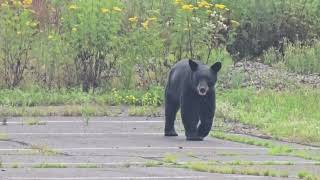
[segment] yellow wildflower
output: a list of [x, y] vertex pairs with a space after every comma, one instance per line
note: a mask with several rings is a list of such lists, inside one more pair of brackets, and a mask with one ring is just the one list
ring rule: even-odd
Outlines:
[[109, 12], [109, 9], [105, 8], [102, 8], [100, 9], [103, 14], [105, 14]]
[[[32, 4], [32, 0], [23, 0], [23, 4], [26, 5], [31, 5]], [[20, 1], [19, 0], [19, 2], [20, 2]]]
[[115, 6], [114, 8], [113, 6], [113, 10], [119, 12], [123, 11], [122, 10], [121, 8]]
[[49, 35], [48, 38], [50, 40], [54, 38], [53, 35]]
[[186, 11], [192, 11], [194, 7], [193, 6], [192, 4], [186, 4], [182, 6], [182, 9]]
[[75, 28], [74, 26], [72, 29], [73, 32], [76, 32], [77, 30], [76, 26]]
[[8, 7], [9, 6], [7, 1], [6, 1], [2, 3], [1, 6], [2, 7]]
[[180, 5], [181, 4], [182, 5], [183, 4], [183, 0], [175, 0], [175, 4]]
[[20, 35], [21, 33], [21, 31], [17, 31], [17, 35]]
[[69, 6], [69, 10], [74, 10], [79, 9], [77, 8], [79, 7], [74, 4], [73, 4]]
[[149, 24], [149, 20], [144, 21], [146, 22], [141, 23], [144, 28], [147, 29], [148, 29]]
[[202, 0], [204, 1], [198, 2], [198, 6], [201, 8], [206, 7], [204, 8], [209, 8], [213, 5], [207, 2], [208, 1]]
[[151, 17], [147, 19], [150, 21], [156, 21], [157, 19], [157, 17]]
[[[23, 4], [19, 1], [14, 0], [13, 2], [12, 0], [12, 4], [17, 7], [21, 6]], [[29, 6], [29, 4], [24, 4], [27, 6]]]
[[135, 16], [128, 19], [130, 22], [137, 22], [138, 20], [137, 16]]
[[234, 20], [231, 20], [231, 23], [232, 27], [236, 28], [237, 27], [241, 24], [240, 23]]
[[215, 7], [219, 9], [225, 9], [227, 7], [225, 5], [221, 4], [215, 4]]
[[37, 25], [37, 23], [35, 22], [33, 22], [31, 23], [30, 24], [31, 27], [36, 27]]

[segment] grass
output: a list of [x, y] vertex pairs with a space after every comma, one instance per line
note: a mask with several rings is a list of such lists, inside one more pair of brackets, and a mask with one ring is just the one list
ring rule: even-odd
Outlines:
[[225, 165], [213, 164], [201, 162], [189, 162], [187, 163], [181, 166], [181, 167], [197, 171], [204, 172], [214, 173], [227, 174], [235, 174], [246, 175], [263, 176], [282, 177], [288, 177], [288, 173], [268, 170], [263, 170], [256, 168], [241, 167], [237, 168], [231, 165]]
[[136, 105], [158, 105], [162, 104], [163, 100], [163, 87], [151, 87], [148, 91], [144, 90], [121, 90], [99, 91], [95, 93], [85, 93], [78, 89], [64, 90], [66, 89], [56, 90], [47, 90], [39, 88], [34, 88], [19, 90], [21, 89], [10, 90], [4, 89], [0, 91], [0, 106], [56, 106], [63, 105], [90, 104], [94, 103], [101, 105], [117, 105], [121, 104]]
[[133, 106], [128, 109], [128, 112], [129, 116], [143, 116], [156, 117], [160, 116], [159, 108], [152, 106], [153, 107], [147, 106]]
[[43, 164], [38, 164], [31, 166], [34, 168], [67, 168], [67, 166], [63, 164], [57, 163], [41, 163]]
[[15, 163], [11, 165], [11, 168], [19, 168], [19, 165]]
[[300, 179], [309, 180], [320, 180], [320, 176], [317, 176], [308, 172], [304, 171], [300, 171], [298, 174], [298, 178]]
[[[281, 91], [264, 90], [258, 91], [248, 88], [243, 89], [221, 90], [217, 90], [217, 104], [216, 117], [225, 120], [231, 120], [255, 127], [264, 133], [273, 137], [290, 141], [316, 144], [320, 144], [320, 112], [317, 107], [320, 107], [320, 91], [315, 89], [299, 88], [291, 90]], [[152, 88], [148, 91], [132, 90], [125, 90], [97, 91], [95, 94], [91, 93], [82, 93], [79, 89], [72, 90], [48, 91], [36, 88], [27, 90], [0, 90], [0, 116], [81, 116], [85, 117], [98, 116], [116, 116], [121, 112], [119, 108], [110, 107], [110, 105], [126, 104], [135, 106], [129, 108], [129, 116], [159, 116], [159, 111], [155, 106], [163, 104], [163, 88]], [[85, 106], [80, 105], [85, 103]]]
[[320, 42], [317, 40], [314, 44], [310, 45], [302, 45], [302, 43], [298, 43], [294, 44], [286, 42], [285, 45], [285, 53], [284, 51], [285, 56], [281, 56], [277, 51], [275, 48], [271, 48], [267, 51], [265, 53], [263, 57], [264, 61], [270, 65], [276, 65], [280, 63], [283, 63], [286, 69], [293, 72], [305, 74], [316, 73], [320, 73], [320, 64], [319, 59], [320, 55], [319, 50], [320, 46]]
[[211, 136], [215, 137], [216, 138], [230, 141], [242, 143], [252, 145], [264, 147], [269, 148], [275, 147], [276, 145], [270, 141], [266, 140], [261, 140], [256, 138], [246, 137], [238, 135], [228, 134], [222, 132], [218, 132], [216, 131], [212, 133], [211, 132]]
[[226, 133], [218, 132], [213, 132], [215, 133], [211, 133], [211, 136], [221, 139], [236, 142], [252, 145], [263, 147], [267, 148], [270, 155], [285, 156], [292, 156], [310, 160], [320, 161], [320, 157], [319, 154], [314, 154], [310, 153], [307, 149], [305, 150], [297, 150], [285, 145], [280, 145], [276, 144], [271, 141], [267, 140], [261, 140], [256, 138], [246, 137], [238, 135], [224, 134]]
[[30, 126], [37, 125], [46, 125], [46, 122], [43, 122], [36, 118], [28, 118], [24, 120], [23, 119], [23, 124], [30, 125]]
[[281, 162], [273, 161], [261, 162], [245, 161], [239, 160], [234, 161], [225, 163], [222, 164], [233, 165], [240, 166], [244, 166], [261, 165], [266, 165], [270, 166], [277, 165], [294, 165], [294, 163], [292, 162]]
[[173, 164], [177, 164], [177, 156], [173, 154], [167, 153], [164, 155], [163, 162]]
[[241, 123], [257, 127], [261, 131], [274, 137], [281, 139], [285, 139], [290, 141], [308, 143], [320, 143], [320, 112], [317, 107], [320, 107], [320, 91], [316, 89], [310, 89], [305, 88], [301, 89], [296, 89], [288, 91], [283, 91], [279, 92], [268, 90], [255, 91], [252, 89], [237, 89], [220, 92], [217, 96], [217, 117], [218, 117], [228, 120], [235, 120]]
[[[4, 107], [0, 107], [0, 116], [9, 116], [13, 117], [24, 116], [74, 116], [82, 116], [84, 111], [83, 106], [79, 105], [64, 105], [60, 106], [46, 106], [24, 107], [7, 107], [9, 106]], [[120, 108], [116, 107], [101, 105], [92, 104], [86, 107], [86, 111], [91, 113], [92, 116], [118, 116], [121, 112]]]
[[59, 154], [59, 152], [55, 150], [51, 149], [46, 145], [33, 145], [32, 144], [31, 149], [43, 155], [49, 156], [53, 156]]
[[8, 140], [8, 135], [4, 133], [0, 133], [0, 141], [3, 141]]
[[98, 168], [100, 167], [96, 164], [80, 164], [75, 167], [77, 168]]
[[144, 166], [147, 167], [157, 167], [163, 165], [163, 162], [159, 161], [147, 161]]

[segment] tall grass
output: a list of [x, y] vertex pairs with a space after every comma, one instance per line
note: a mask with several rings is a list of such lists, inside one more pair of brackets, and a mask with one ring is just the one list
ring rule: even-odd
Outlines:
[[320, 42], [316, 40], [316, 42], [310, 45], [304, 45], [300, 43], [293, 44], [291, 43], [286, 43], [284, 47], [284, 56], [280, 55], [278, 51], [274, 48], [269, 49], [268, 51], [264, 53], [264, 62], [271, 65], [276, 65], [280, 63], [283, 63], [287, 69], [288, 70], [294, 72], [303, 74], [320, 73]]
[[48, 106], [81, 104], [92, 103], [100, 104], [117, 105], [121, 104], [136, 105], [158, 105], [162, 104], [163, 100], [163, 87], [153, 87], [148, 90], [143, 91], [135, 90], [118, 90], [114, 89], [111, 91], [103, 91], [94, 93], [83, 93], [80, 89], [60, 90], [47, 90], [39, 88], [34, 88], [23, 90], [18, 89], [12, 90], [5, 90], [7, 89], [0, 90], [0, 105], [11, 106]]

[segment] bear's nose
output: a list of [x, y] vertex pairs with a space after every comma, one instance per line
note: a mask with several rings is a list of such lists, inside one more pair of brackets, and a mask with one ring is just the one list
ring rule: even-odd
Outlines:
[[206, 91], [206, 89], [204, 88], [200, 88], [200, 93], [204, 94]]

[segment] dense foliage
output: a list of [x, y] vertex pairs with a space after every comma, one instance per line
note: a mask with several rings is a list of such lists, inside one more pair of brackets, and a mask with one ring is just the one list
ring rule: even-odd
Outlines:
[[[319, 59], [313, 59], [314, 63], [304, 63], [304, 56], [297, 57], [292, 53], [286, 56], [286, 51], [308, 51], [312, 54], [313, 50], [303, 49], [305, 45], [312, 49], [314, 45], [313, 40], [317, 39], [320, 33], [320, 27], [318, 22], [320, 2], [313, 0], [274, 0], [266, 1], [258, 0], [254, 1], [246, 0], [232, 1], [222, 0], [218, 1], [200, 0], [110, 0], [106, 1], [94, 0], [73, 0], [69, 1], [59, 0], [50, 1], [42, 0], [0, 0], [0, 87], [7, 88], [38, 86], [50, 89], [63, 88], [76, 88], [80, 87], [86, 92], [100, 87], [104, 89], [121, 88], [129, 89], [134, 87], [145, 88], [156, 85], [163, 85], [166, 79], [168, 69], [177, 61], [184, 58], [195, 58], [200, 59], [206, 63], [212, 63], [218, 60], [228, 64], [230, 58], [227, 51], [231, 54], [234, 61], [244, 58], [260, 56], [272, 46], [274, 51], [268, 51], [266, 56], [267, 62], [278, 62], [285, 61], [289, 69], [302, 73], [309, 73], [320, 72]], [[291, 43], [300, 43], [298, 50], [291, 49]], [[307, 67], [297, 68], [294, 67], [307, 64]], [[285, 48], [287, 40], [289, 48]], [[273, 54], [275, 58], [271, 60]]]

